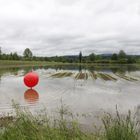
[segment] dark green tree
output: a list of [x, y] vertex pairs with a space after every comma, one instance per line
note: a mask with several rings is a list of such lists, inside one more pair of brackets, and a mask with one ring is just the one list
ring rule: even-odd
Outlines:
[[19, 60], [19, 56], [18, 56], [17, 52], [16, 52], [12, 54], [12, 59], [15, 60]]
[[122, 50], [121, 49], [118, 55], [118, 58], [121, 59], [126, 59], [126, 53]]
[[89, 55], [89, 60], [93, 62], [93, 60], [94, 62], [96, 58], [94, 53], [93, 53]]
[[102, 60], [103, 59], [101, 55], [96, 55], [96, 60]]
[[80, 50], [79, 57], [79, 61], [81, 64], [82, 60], [82, 52]]
[[28, 48], [27, 47], [24, 51], [23, 55], [25, 59], [30, 59], [31, 60], [33, 56], [33, 55], [30, 49]]
[[132, 56], [128, 56], [127, 61], [127, 63], [131, 64], [132, 63], [136, 63], [135, 57], [134, 59]]
[[111, 60], [118, 60], [118, 56], [115, 52], [111, 57]]

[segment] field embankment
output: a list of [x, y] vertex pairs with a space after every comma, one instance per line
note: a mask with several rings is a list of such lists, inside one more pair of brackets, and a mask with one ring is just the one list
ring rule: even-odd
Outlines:
[[7, 68], [14, 67], [22, 67], [37, 66], [46, 66], [61, 65], [67, 65], [70, 63], [64, 63], [58, 62], [60, 63], [56, 62], [52, 62], [40, 61], [15, 61], [11, 60], [13, 61], [9, 60], [11, 61], [7, 60], [0, 60], [0, 68], [5, 68], [9, 67]]
[[102, 66], [114, 67], [121, 66], [140, 66], [140, 64], [139, 63], [133, 64], [127, 64], [111, 63], [68, 63], [58, 62], [40, 61], [27, 61], [11, 60], [0, 60], [0, 68], [18, 67], [22, 67], [35, 66], [54, 66], [67, 65], [80, 66], [84, 66], [88, 67], [93, 66], [99, 66], [97, 67]]

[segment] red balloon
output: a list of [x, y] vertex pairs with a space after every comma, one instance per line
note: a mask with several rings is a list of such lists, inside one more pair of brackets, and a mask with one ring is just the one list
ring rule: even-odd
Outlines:
[[31, 72], [27, 74], [24, 76], [24, 83], [26, 86], [31, 88], [37, 85], [39, 81], [39, 77], [37, 73], [33, 72]]

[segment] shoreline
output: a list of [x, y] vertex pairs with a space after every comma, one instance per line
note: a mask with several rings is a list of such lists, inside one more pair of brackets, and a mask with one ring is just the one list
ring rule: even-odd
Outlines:
[[1, 116], [0, 119], [0, 139], [4, 139], [3, 140], [8, 138], [8, 140], [13, 139], [20, 139], [24, 137], [32, 139], [37, 139], [42, 140], [46, 139], [59, 140], [71, 140], [69, 139], [78, 140], [115, 140], [113, 139], [120, 140], [124, 140], [124, 138], [128, 140], [138, 140], [140, 135], [140, 134], [139, 130], [140, 126], [134, 118], [130, 111], [124, 116], [124, 115], [119, 113], [119, 112], [116, 107], [116, 113], [114, 114], [106, 113], [105, 112], [103, 116], [100, 116], [101, 124], [101, 126], [97, 127], [95, 123], [92, 130], [88, 129], [88, 126], [82, 126], [80, 122], [78, 121], [77, 117], [86, 117], [84, 116], [76, 116], [65, 107], [67, 106], [62, 106], [62, 107], [58, 109], [58, 115], [52, 117], [48, 115], [48, 114], [45, 110], [40, 114], [32, 114], [27, 108], [23, 109], [18, 106], [18, 104], [14, 104], [13, 106], [15, 110], [15, 116]]
[[17, 68], [24, 67], [28, 67], [32, 66], [30, 67], [38, 66], [42, 67], [49, 66], [80, 66], [87, 67], [102, 66], [100, 67], [105, 66], [113, 67], [126, 66], [140, 66], [140, 64], [139, 63], [131, 64], [127, 64], [111, 63], [71, 63], [55, 62], [39, 61], [21, 61], [5, 60], [0, 60], [0, 69], [3, 68]]

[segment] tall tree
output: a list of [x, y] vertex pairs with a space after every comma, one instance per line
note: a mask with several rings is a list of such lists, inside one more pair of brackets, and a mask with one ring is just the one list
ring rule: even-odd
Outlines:
[[118, 55], [118, 58], [121, 59], [125, 59], [126, 57], [126, 53], [122, 50], [121, 49]]
[[79, 61], [81, 64], [82, 60], [82, 52], [80, 50], [79, 57]]
[[89, 55], [89, 60], [91, 61], [95, 61], [95, 54], [93, 53]]
[[33, 55], [30, 49], [28, 48], [27, 47], [24, 51], [23, 55], [25, 59], [31, 59]]

